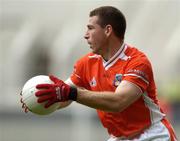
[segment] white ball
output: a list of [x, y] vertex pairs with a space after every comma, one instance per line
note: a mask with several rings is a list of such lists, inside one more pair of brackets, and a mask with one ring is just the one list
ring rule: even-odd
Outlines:
[[35, 92], [39, 91], [38, 90], [37, 88], [36, 90], [36, 85], [41, 84], [50, 84], [54, 83], [49, 79], [49, 77], [45, 75], [41, 75], [33, 77], [27, 81], [23, 87], [22, 92], [22, 99], [23, 103], [25, 103], [29, 110], [30, 111], [33, 113], [40, 115], [47, 115], [53, 112], [59, 108], [60, 104], [61, 103], [56, 103], [47, 108], [44, 108], [44, 106], [46, 102], [40, 103], [37, 102], [37, 97], [35, 96]]

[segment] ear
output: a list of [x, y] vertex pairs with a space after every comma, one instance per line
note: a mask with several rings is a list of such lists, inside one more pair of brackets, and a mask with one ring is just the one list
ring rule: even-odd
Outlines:
[[111, 35], [112, 31], [113, 30], [111, 25], [107, 24], [109, 25], [106, 25], [105, 29], [105, 33], [107, 37]]

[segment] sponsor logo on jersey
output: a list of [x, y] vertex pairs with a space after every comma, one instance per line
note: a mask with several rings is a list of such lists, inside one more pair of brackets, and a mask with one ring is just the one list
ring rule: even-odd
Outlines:
[[132, 69], [128, 70], [128, 73], [133, 73], [143, 77], [147, 79], [148, 77], [147, 76], [143, 71], [135, 69]]
[[113, 82], [113, 85], [116, 87], [121, 83], [122, 79], [122, 74], [117, 74], [116, 73], [115, 78]]
[[95, 87], [97, 84], [95, 77], [94, 76], [90, 82], [89, 82], [91, 87]]

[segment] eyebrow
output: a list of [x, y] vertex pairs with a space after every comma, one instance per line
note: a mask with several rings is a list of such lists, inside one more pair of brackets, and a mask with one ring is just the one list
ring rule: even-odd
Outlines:
[[88, 23], [87, 28], [94, 28], [94, 26], [89, 24]]

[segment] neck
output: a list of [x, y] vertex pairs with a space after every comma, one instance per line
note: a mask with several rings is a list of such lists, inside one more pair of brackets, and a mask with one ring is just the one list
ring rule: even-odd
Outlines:
[[123, 40], [119, 41], [120, 40], [116, 41], [112, 42], [114, 41], [112, 41], [108, 44], [107, 45], [105, 52], [102, 56], [105, 61], [107, 61], [116, 54], [116, 53], [121, 47], [123, 43]]

